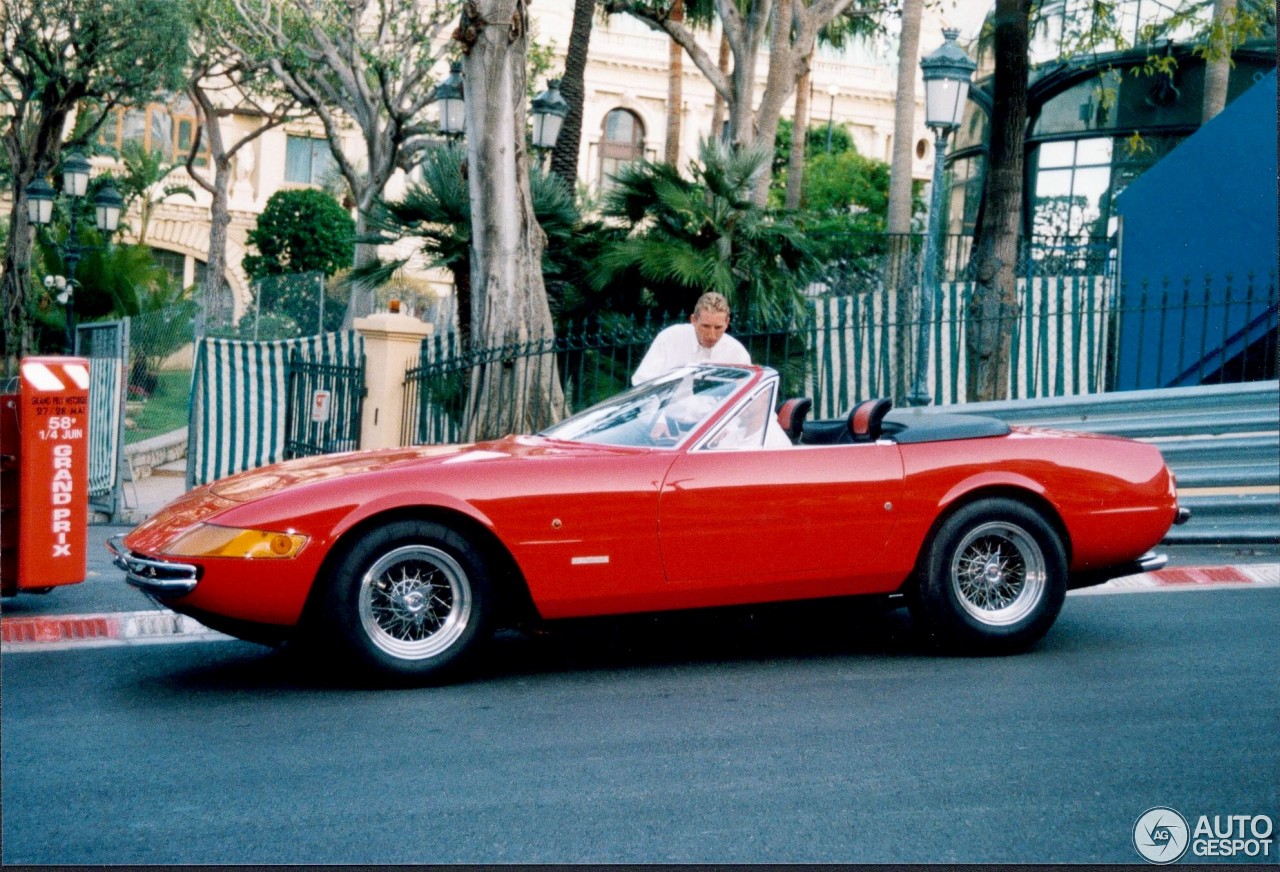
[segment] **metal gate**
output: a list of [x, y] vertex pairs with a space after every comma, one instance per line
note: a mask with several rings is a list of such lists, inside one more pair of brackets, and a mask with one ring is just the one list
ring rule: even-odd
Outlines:
[[287, 398], [284, 455], [285, 459], [354, 450], [359, 448], [362, 404], [366, 391], [364, 380], [364, 355], [359, 355], [353, 364], [334, 362], [333, 358], [323, 355], [316, 359], [305, 359], [294, 349], [290, 354], [287, 369]]
[[89, 439], [89, 504], [92, 509], [107, 513], [114, 522], [123, 508], [121, 486], [124, 476], [124, 415], [128, 377], [126, 369], [130, 351], [130, 322], [126, 319], [76, 325], [76, 353], [89, 359], [90, 378], [88, 435]]

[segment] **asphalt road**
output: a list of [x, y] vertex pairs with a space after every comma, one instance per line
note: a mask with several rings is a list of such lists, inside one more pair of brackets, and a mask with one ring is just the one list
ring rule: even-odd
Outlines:
[[716, 614], [579, 622], [540, 636], [503, 636], [471, 681], [437, 689], [363, 691], [310, 672], [292, 656], [239, 642], [145, 645], [15, 654], [3, 658], [3, 860], [5, 864], [601, 862], [1139, 862], [1132, 843], [1134, 823], [1151, 806], [1172, 806], [1194, 823], [1196, 815], [1266, 814], [1280, 819], [1280, 706], [1275, 665], [1280, 659], [1280, 588], [1072, 596], [1051, 634], [1029, 654], [1004, 658], [943, 658], [919, 650], [903, 614], [794, 606]]

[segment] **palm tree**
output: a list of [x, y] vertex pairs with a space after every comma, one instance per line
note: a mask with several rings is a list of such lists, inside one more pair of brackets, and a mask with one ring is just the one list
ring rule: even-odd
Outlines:
[[596, 4], [596, 0], [575, 0], [571, 30], [566, 52], [564, 75], [561, 80], [561, 92], [570, 109], [564, 119], [551, 156], [551, 171], [572, 191], [576, 187], [584, 98], [584, 76]]
[[699, 160], [690, 165], [692, 178], [684, 178], [673, 165], [644, 161], [624, 168], [602, 202], [602, 213], [626, 228], [626, 235], [605, 243], [592, 275], [597, 288], [623, 286], [644, 288], [645, 299], [664, 312], [687, 310], [702, 292], [717, 291], [726, 295], [739, 317], [766, 321], [786, 317], [798, 311], [801, 289], [818, 266], [814, 249], [795, 217], [757, 207], [752, 199], [754, 180], [768, 160], [769, 150], [755, 146], [736, 150], [714, 138], [701, 143]]
[[[422, 182], [409, 186], [402, 200], [384, 202], [374, 215], [374, 234], [365, 241], [378, 245], [391, 245], [403, 239], [414, 239], [427, 266], [447, 269], [453, 277], [457, 320], [456, 329], [461, 341], [469, 341], [472, 314], [471, 249], [472, 232], [469, 194], [463, 168], [464, 151], [459, 145], [451, 144], [428, 151], [421, 164]], [[575, 258], [572, 247], [580, 219], [571, 193], [555, 176], [534, 169], [529, 176], [534, 212], [548, 239], [543, 265], [553, 309], [563, 288], [552, 286], [551, 279], [574, 273]], [[352, 272], [354, 279], [380, 286], [408, 263], [408, 256], [385, 261], [378, 259]]]

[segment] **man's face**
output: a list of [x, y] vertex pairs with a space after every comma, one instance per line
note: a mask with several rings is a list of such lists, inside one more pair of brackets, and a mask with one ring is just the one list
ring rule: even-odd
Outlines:
[[696, 335], [701, 346], [709, 349], [715, 346], [727, 329], [729, 322], [728, 313], [700, 311], [691, 316], [691, 322], [695, 328]]

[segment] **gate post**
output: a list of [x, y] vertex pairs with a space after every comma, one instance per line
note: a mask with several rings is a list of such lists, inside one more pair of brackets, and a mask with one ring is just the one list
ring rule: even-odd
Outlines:
[[406, 370], [418, 362], [422, 340], [433, 333], [433, 325], [404, 314], [381, 312], [354, 320], [354, 327], [364, 338], [367, 395], [363, 404], [361, 428], [361, 449], [367, 449], [399, 446], [404, 399], [403, 387]]

